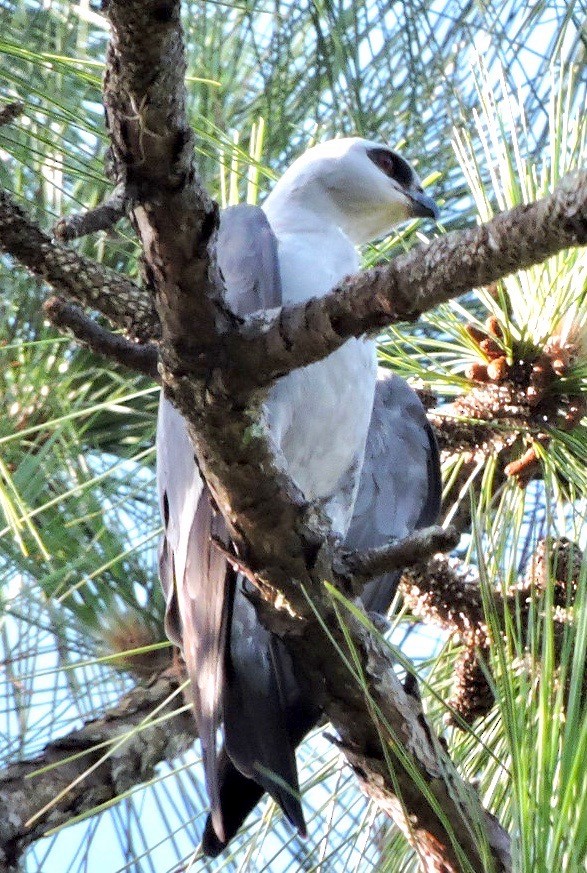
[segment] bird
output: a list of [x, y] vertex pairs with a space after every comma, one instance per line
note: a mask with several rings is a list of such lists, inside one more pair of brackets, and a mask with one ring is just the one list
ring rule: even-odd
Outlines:
[[[230, 543], [227, 527], [199, 470], [184, 420], [168, 398], [161, 394], [157, 428], [157, 486], [163, 529], [159, 550], [159, 574], [166, 601], [165, 632], [181, 650], [190, 676], [194, 712], [201, 744], [210, 811], [203, 838], [204, 853], [218, 855], [264, 792], [270, 792], [297, 831], [305, 833], [294, 750], [321, 715], [283, 642], [264, 628], [256, 616], [250, 582], [233, 568], [215, 542]], [[351, 339], [324, 360], [285, 375], [268, 389], [259, 415], [277, 465], [283, 468], [308, 500], [320, 504], [331, 525], [334, 539], [352, 548], [364, 548], [410, 532], [437, 515], [439, 499], [438, 453], [418, 397], [399, 377], [378, 379], [374, 340]], [[217, 242], [218, 265], [225, 284], [227, 304], [238, 317], [323, 295], [359, 267], [357, 246], [378, 238], [409, 217], [438, 217], [436, 204], [423, 190], [417, 174], [403, 157], [385, 145], [355, 137], [330, 140], [308, 150], [285, 171], [261, 207], [232, 206], [221, 213]], [[383, 611], [388, 607], [398, 580], [392, 575], [370, 583], [362, 599], [367, 608]], [[224, 743], [219, 750], [216, 735], [222, 722]], [[415, 480], [409, 481], [407, 458]]]

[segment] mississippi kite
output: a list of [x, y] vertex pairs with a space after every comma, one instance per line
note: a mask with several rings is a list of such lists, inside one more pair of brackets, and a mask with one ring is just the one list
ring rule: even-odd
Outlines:
[[[166, 628], [170, 639], [182, 649], [190, 678], [211, 809], [203, 844], [208, 855], [220, 852], [265, 790], [271, 793], [294, 826], [305, 833], [295, 760], [295, 747], [321, 715], [304, 688], [284, 644], [261, 626], [248, 596], [247, 582], [230, 568], [212, 539], [228, 540], [226, 526], [200, 476], [183, 419], [166, 398], [161, 398], [157, 435], [158, 492], [164, 530], [160, 548], [160, 575], [166, 598]], [[261, 418], [276, 458], [309, 500], [320, 502], [331, 521], [333, 531], [351, 547], [367, 548], [435, 520], [439, 499], [438, 458], [434, 441], [418, 398], [398, 376], [378, 381], [373, 340], [351, 339], [328, 358], [282, 377], [268, 390]], [[231, 309], [241, 315], [326, 294], [338, 281], [359, 268], [355, 246], [381, 236], [400, 222], [414, 216], [437, 217], [436, 205], [424, 193], [415, 172], [403, 158], [377, 143], [355, 138], [329, 141], [306, 152], [283, 175], [261, 208], [246, 206], [228, 208], [221, 217], [217, 253]], [[391, 600], [397, 579], [393, 574], [369, 584], [363, 600], [368, 609], [385, 611]], [[216, 734], [223, 721], [225, 746], [218, 752]]]

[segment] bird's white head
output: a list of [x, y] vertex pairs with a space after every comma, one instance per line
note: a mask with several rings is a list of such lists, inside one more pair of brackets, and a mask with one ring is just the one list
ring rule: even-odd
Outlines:
[[289, 221], [297, 212], [307, 225], [314, 220], [334, 223], [356, 244], [363, 244], [383, 236], [399, 223], [414, 217], [438, 217], [438, 209], [433, 200], [424, 193], [419, 177], [406, 160], [386, 146], [360, 138], [341, 138], [322, 143], [308, 150], [287, 169], [265, 202], [264, 207], [272, 222]]

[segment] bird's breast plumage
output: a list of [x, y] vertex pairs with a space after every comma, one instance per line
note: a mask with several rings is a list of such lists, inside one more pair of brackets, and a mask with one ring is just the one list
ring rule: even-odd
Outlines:
[[[376, 376], [375, 343], [364, 339], [351, 339], [324, 360], [292, 372], [277, 382], [269, 391], [265, 406], [265, 419], [278, 456], [295, 482], [309, 500], [322, 500], [335, 532], [344, 536], [349, 525], [362, 463], [365, 441], [370, 419]], [[321, 232], [314, 230], [307, 233], [277, 233], [283, 300], [284, 304], [302, 302], [312, 297], [324, 295], [346, 276], [358, 270], [358, 259], [354, 246], [337, 228], [326, 226]]]

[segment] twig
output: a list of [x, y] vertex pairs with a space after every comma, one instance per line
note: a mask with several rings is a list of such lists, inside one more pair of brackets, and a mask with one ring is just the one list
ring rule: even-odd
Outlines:
[[357, 582], [362, 583], [391, 571], [423, 563], [432, 555], [438, 552], [449, 551], [459, 543], [460, 535], [454, 527], [443, 528], [436, 525], [417, 531], [401, 540], [362, 552], [345, 552], [341, 550], [333, 562], [337, 574], [343, 577], [352, 577], [354, 586]]
[[36, 276], [44, 280], [58, 293], [102, 313], [115, 325], [123, 329], [132, 337], [141, 341], [155, 339], [159, 332], [159, 322], [149, 293], [129, 279], [106, 267], [69, 249], [53, 240], [28, 218], [25, 212], [6, 191], [0, 190], [0, 249], [16, 259]]
[[55, 238], [62, 242], [66, 242], [101, 230], [109, 230], [128, 212], [131, 199], [127, 187], [119, 184], [103, 203], [92, 209], [62, 218], [55, 224], [53, 231]]
[[134, 343], [123, 336], [108, 331], [87, 315], [76, 305], [69, 303], [58, 297], [51, 297], [45, 302], [43, 309], [48, 318], [59, 330], [71, 332], [76, 339], [88, 347], [94, 352], [159, 382], [157, 363], [158, 356], [156, 344], [150, 343]]
[[[27, 847], [51, 828], [57, 828], [76, 816], [86, 813], [125, 792], [131, 787], [152, 777], [153, 769], [158, 762], [171, 759], [191, 745], [197, 735], [195, 722], [184, 703], [178, 680], [173, 670], [167, 670], [147, 683], [136, 686], [100, 717], [48, 744], [37, 758], [25, 761], [15, 761], [0, 772], [0, 870], [5, 871], [19, 869], [18, 861]], [[28, 827], [27, 822], [50, 800], [63, 791], [63, 799]], [[151, 718], [154, 711], [162, 712], [163, 718]], [[102, 757], [100, 767], [94, 766]]]
[[210, 539], [212, 545], [219, 553], [223, 555], [234, 571], [242, 574], [256, 587], [258, 587], [258, 582], [254, 572], [231, 550], [231, 547], [227, 546], [217, 536], [212, 536]]
[[531, 479], [541, 474], [541, 467], [540, 462], [535, 445], [532, 445], [522, 456], [509, 463], [503, 470], [506, 476], [515, 478], [517, 482], [521, 487], [525, 487], [529, 483]]

